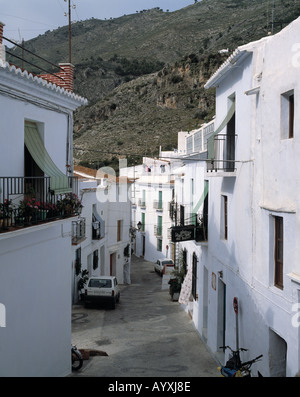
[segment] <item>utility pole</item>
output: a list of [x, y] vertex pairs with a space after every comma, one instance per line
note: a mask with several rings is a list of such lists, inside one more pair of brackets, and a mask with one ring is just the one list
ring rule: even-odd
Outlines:
[[273, 0], [272, 13], [271, 19], [272, 23], [272, 27], [271, 30], [273, 36], [274, 33], [274, 9], [275, 7], [274, 0]]
[[[65, 13], [65, 17], [66, 16], [68, 15], [69, 23], [69, 63], [71, 63], [71, 57], [72, 59], [71, 50], [71, 0], [63, 0], [66, 2], [68, 1], [68, 13]], [[76, 8], [75, 4], [74, 6], [73, 4], [73, 8]]]

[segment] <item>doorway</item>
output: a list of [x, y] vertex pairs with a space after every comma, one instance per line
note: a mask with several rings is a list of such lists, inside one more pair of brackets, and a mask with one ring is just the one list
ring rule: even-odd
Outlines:
[[145, 239], [145, 235], [142, 235], [142, 256], [144, 259], [145, 253], [145, 245], [146, 247]]
[[116, 276], [116, 253], [112, 253], [111, 255], [110, 253], [110, 276]]
[[206, 267], [204, 267], [203, 272], [203, 316], [202, 335], [206, 342], [207, 340], [207, 334], [208, 314], [208, 271]]
[[269, 359], [270, 377], [286, 377], [286, 364], [287, 348], [287, 344], [285, 340], [281, 337], [274, 331], [271, 328], [269, 331]]
[[219, 279], [218, 282], [218, 300], [217, 321], [217, 342], [218, 346], [225, 346], [226, 344], [226, 285], [223, 281]]

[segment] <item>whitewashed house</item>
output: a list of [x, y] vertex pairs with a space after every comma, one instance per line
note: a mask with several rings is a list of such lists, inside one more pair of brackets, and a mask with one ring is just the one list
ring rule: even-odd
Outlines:
[[74, 166], [74, 173], [79, 179], [79, 194], [83, 207], [79, 218], [73, 221], [73, 237], [72, 242], [74, 267], [73, 268], [73, 299], [75, 302], [79, 299], [78, 282], [83, 274], [78, 271], [87, 270], [89, 276], [113, 275], [116, 276], [119, 284], [130, 284], [131, 246], [130, 232], [131, 216], [131, 202], [128, 196], [128, 191], [130, 188], [130, 181], [126, 178], [115, 178], [113, 169], [110, 169], [110, 174], [103, 173], [103, 169], [93, 170], [84, 167]]
[[[72, 156], [73, 111], [80, 106], [85, 104], [86, 100], [74, 94], [70, 86], [64, 88], [10, 65], [0, 58], [0, 113], [1, 117], [0, 174], [0, 301], [5, 317], [0, 323], [0, 376], [65, 376], [71, 372], [71, 282], [72, 267], [71, 226], [77, 211], [66, 207], [66, 202], [58, 209], [59, 200], [71, 193], [76, 193], [77, 184], [72, 175]], [[0, 24], [0, 42], [2, 47], [3, 24]], [[67, 65], [68, 73], [72, 71], [72, 65]], [[72, 73], [68, 78], [72, 82]], [[20, 206], [23, 200], [24, 206]]]
[[[207, 251], [200, 260], [198, 266], [199, 300], [198, 329], [210, 348], [223, 363], [229, 355], [220, 346], [229, 345], [235, 349], [238, 330], [239, 346], [250, 350], [242, 355], [244, 361], [263, 353], [263, 360], [255, 366], [264, 376], [294, 376], [298, 373], [300, 364], [299, 327], [300, 255], [298, 243], [299, 235], [299, 176], [300, 172], [299, 149], [300, 60], [299, 51], [300, 22], [300, 17], [279, 33], [238, 48], [207, 82], [205, 88], [216, 87], [216, 127], [213, 139], [209, 142], [207, 172], [204, 179], [208, 182], [209, 201], [208, 210], [208, 240]], [[235, 296], [238, 300], [238, 329], [233, 304]]]
[[131, 190], [132, 212], [133, 248], [136, 255], [144, 257], [148, 261], [155, 262], [159, 259], [164, 257], [173, 258], [175, 253], [173, 246], [170, 242], [168, 230], [172, 224], [169, 215], [169, 204], [173, 197], [173, 189], [172, 168], [169, 160], [143, 157], [143, 165], [121, 169], [121, 175], [135, 179]]
[[200, 128], [187, 132], [178, 132], [178, 147], [173, 153], [165, 152], [161, 152], [161, 157], [170, 156], [170, 161], [181, 159], [181, 167], [173, 169], [174, 181], [174, 192], [173, 199], [170, 203], [170, 217], [172, 222], [170, 232], [170, 236], [171, 242], [174, 246], [175, 256], [175, 263], [178, 269], [183, 270], [187, 274], [179, 301], [184, 307], [192, 319], [198, 330], [199, 296], [201, 304], [201, 287], [199, 281], [198, 264], [200, 260], [207, 251], [208, 231], [208, 184], [206, 179], [207, 142], [214, 132], [214, 120], [204, 124]]

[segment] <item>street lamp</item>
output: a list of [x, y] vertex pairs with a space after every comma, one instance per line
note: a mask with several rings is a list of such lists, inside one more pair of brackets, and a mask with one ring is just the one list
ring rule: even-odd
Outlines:
[[141, 231], [142, 227], [142, 223], [139, 221], [137, 224], [138, 231]]

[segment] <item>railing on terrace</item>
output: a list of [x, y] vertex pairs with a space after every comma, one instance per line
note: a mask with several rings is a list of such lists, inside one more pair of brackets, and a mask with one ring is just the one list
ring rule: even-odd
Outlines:
[[199, 215], [198, 214], [196, 222], [195, 239], [196, 242], [207, 242], [208, 240], [208, 215], [207, 213], [203, 213]]
[[235, 165], [235, 153], [236, 141], [237, 135], [219, 134], [214, 137], [214, 158], [210, 159], [208, 157], [207, 166], [207, 171], [214, 172], [214, 171], [233, 172], [236, 170]]
[[72, 244], [75, 245], [82, 241], [86, 238], [86, 219], [81, 217], [73, 221], [72, 222]]
[[158, 225], [154, 225], [154, 235], [158, 237], [161, 237], [162, 235], [162, 226]]
[[77, 196], [78, 192], [78, 177], [68, 177], [68, 181], [70, 193], [60, 194], [54, 194], [50, 187], [50, 177], [0, 177], [0, 232], [8, 231], [12, 228], [27, 227], [41, 223], [79, 214], [82, 208], [81, 203]]
[[163, 202], [159, 200], [154, 200], [153, 203], [153, 208], [157, 210], [162, 210], [163, 208]]

